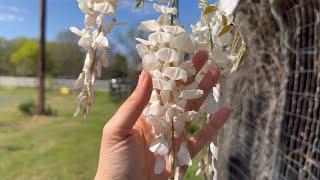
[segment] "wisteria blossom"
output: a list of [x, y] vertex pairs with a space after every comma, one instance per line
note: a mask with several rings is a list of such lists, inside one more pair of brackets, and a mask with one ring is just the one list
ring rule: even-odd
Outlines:
[[157, 158], [154, 170], [156, 174], [160, 174], [165, 168], [165, 156], [170, 156], [172, 162], [177, 162], [176, 166], [191, 165], [192, 161], [185, 141], [182, 143], [178, 152], [173, 152], [172, 147], [175, 139], [179, 137], [185, 130], [185, 123], [199, 120], [199, 113], [195, 111], [186, 111], [186, 106], [187, 100], [200, 98], [204, 92], [195, 86], [188, 86], [184, 84], [190, 76], [194, 76], [196, 71], [191, 62], [185, 60], [185, 54], [195, 52], [195, 40], [181, 27], [171, 19], [177, 12], [176, 7], [170, 7], [154, 4], [154, 10], [163, 14], [156, 20], [145, 21], [140, 24], [139, 28], [150, 33], [147, 39], [137, 39], [141, 44], [136, 45], [139, 54], [142, 59], [143, 68], [149, 72], [153, 79], [153, 90], [149, 105], [145, 109], [144, 114], [148, 121], [153, 126], [153, 132], [157, 139], [150, 145], [150, 150], [156, 154]]
[[[238, 68], [246, 48], [245, 44], [241, 35], [233, 21], [233, 12], [239, 1], [237, 0], [221, 0], [216, 4], [209, 4], [205, 2], [200, 2], [199, 7], [203, 10], [201, 18], [192, 28], [192, 34], [199, 46], [198, 48], [201, 49], [207, 50], [209, 54], [209, 59], [207, 63], [198, 74], [195, 80], [199, 82], [212, 67], [220, 69], [220, 70], [225, 79]], [[213, 87], [212, 91], [200, 108], [200, 112], [205, 113], [209, 117], [219, 109], [219, 99], [221, 95], [219, 84], [215, 87]], [[217, 179], [217, 169], [216, 171], [214, 160], [217, 160], [218, 147], [211, 141], [209, 149], [211, 156], [207, 158], [211, 159], [212, 161], [201, 160], [198, 166], [199, 167], [197, 174], [203, 173], [206, 169], [213, 173], [213, 179]], [[206, 156], [208, 155], [203, 153], [202, 156]]]
[[[173, 148], [175, 141], [181, 134], [185, 132], [185, 123], [199, 120], [200, 113], [204, 113], [209, 117], [219, 109], [219, 99], [221, 95], [220, 89], [220, 85], [215, 86], [198, 111], [186, 111], [186, 101], [199, 98], [203, 95], [203, 91], [197, 88], [206, 73], [213, 68], [218, 68], [225, 77], [238, 68], [242, 56], [245, 50], [245, 47], [241, 36], [234, 26], [232, 19], [232, 13], [237, 3], [232, 3], [227, 6], [225, 2], [218, 4], [210, 4], [203, 2], [199, 5], [203, 10], [201, 19], [196, 25], [192, 26], [192, 33], [187, 33], [178, 23], [173, 17], [177, 14], [177, 8], [171, 6], [153, 5], [155, 11], [160, 12], [161, 16], [156, 20], [150, 20], [141, 22], [139, 28], [150, 33], [147, 39], [136, 39], [141, 43], [137, 45], [137, 50], [142, 60], [143, 68], [151, 74], [153, 81], [153, 92], [149, 104], [145, 109], [144, 114], [151, 125], [156, 139], [150, 146], [150, 150], [157, 155], [157, 158], [154, 170], [156, 174], [160, 174], [165, 168], [165, 156], [170, 157], [174, 173], [179, 166], [191, 165], [192, 161], [187, 146], [186, 142], [182, 142], [178, 152], [174, 152]], [[185, 54], [192, 54], [199, 50], [206, 50], [209, 54], [209, 59], [198, 74], [190, 61], [185, 61]], [[217, 173], [214, 165], [214, 161], [217, 157], [218, 148], [211, 142], [210, 148], [213, 160], [210, 165], [215, 177]], [[194, 82], [187, 84], [185, 83], [190, 76], [195, 76]], [[198, 174], [205, 170], [205, 165], [200, 163]]]
[[[82, 110], [84, 115], [85, 120], [90, 112], [91, 106], [93, 102], [94, 92], [94, 85], [97, 77], [101, 77], [101, 71], [102, 67], [107, 67], [109, 62], [107, 48], [109, 47], [109, 43], [106, 36], [110, 31], [111, 29], [116, 23], [114, 16], [117, 5], [117, 0], [77, 0], [81, 10], [85, 15], [84, 19], [84, 23], [85, 27], [81, 30], [75, 27], [70, 28], [71, 32], [72, 32], [80, 37], [78, 45], [82, 47], [87, 51], [82, 72], [79, 77], [75, 84], [75, 88], [82, 88], [82, 90], [78, 97], [78, 105], [75, 114], [76, 117]], [[108, 24], [104, 24], [106, 16], [109, 16], [111, 20]]]

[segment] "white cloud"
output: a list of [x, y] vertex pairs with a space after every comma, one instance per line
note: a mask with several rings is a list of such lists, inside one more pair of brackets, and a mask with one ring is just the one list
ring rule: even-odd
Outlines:
[[15, 13], [19, 13], [26, 12], [26, 10], [17, 6], [5, 5], [0, 5], [0, 10], [4, 10]]
[[0, 22], [20, 22], [24, 21], [24, 18], [23, 17], [12, 14], [0, 14]]

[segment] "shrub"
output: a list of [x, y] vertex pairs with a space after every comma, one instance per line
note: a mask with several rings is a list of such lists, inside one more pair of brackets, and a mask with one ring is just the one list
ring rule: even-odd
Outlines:
[[[24, 114], [29, 115], [30, 115], [30, 116], [35, 114], [36, 112], [37, 105], [35, 104], [34, 100], [28, 100], [28, 101], [21, 103], [18, 107], [19, 111]], [[50, 105], [45, 109], [45, 114], [48, 116], [54, 116], [58, 115], [58, 114], [57, 110], [53, 109]]]
[[28, 101], [21, 103], [18, 107], [19, 111], [23, 113], [24, 114], [30, 115], [34, 115], [36, 108], [35, 102], [32, 100], [28, 100]]

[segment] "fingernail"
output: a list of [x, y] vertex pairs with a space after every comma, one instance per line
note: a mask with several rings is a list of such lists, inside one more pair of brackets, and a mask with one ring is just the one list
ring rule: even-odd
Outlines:
[[145, 78], [146, 74], [145, 70], [143, 70], [140, 75], [138, 83], [137, 87], [138, 86], [142, 83]]

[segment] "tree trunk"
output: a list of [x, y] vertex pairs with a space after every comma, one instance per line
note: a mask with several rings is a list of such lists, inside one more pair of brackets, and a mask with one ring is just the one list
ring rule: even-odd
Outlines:
[[39, 42], [40, 48], [40, 53], [38, 63], [38, 76], [39, 80], [38, 95], [38, 115], [45, 115], [45, 79], [46, 61], [46, 57], [45, 53], [46, 49], [45, 45], [46, 39], [45, 40], [46, 28], [46, 0], [40, 0], [40, 38]]

